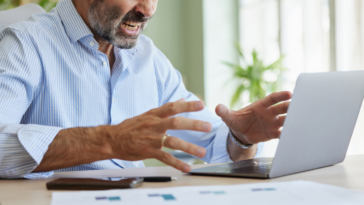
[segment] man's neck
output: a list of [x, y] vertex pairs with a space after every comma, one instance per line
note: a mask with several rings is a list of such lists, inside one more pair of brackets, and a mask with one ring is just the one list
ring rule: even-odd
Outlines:
[[98, 50], [105, 54], [108, 58], [110, 67], [110, 71], [111, 71], [115, 62], [114, 46], [107, 41], [102, 37], [97, 34], [98, 33], [93, 32], [95, 40], [98, 42], [99, 46]]
[[93, 34], [96, 41], [98, 42], [99, 46], [98, 50], [103, 53], [107, 56], [109, 61], [110, 69], [111, 70], [115, 62], [115, 56], [113, 50], [114, 46], [107, 41], [102, 37], [92, 30], [88, 21], [88, 9], [90, 5], [90, 2], [88, 1], [73, 1], [73, 3], [76, 9], [85, 23], [90, 29]]

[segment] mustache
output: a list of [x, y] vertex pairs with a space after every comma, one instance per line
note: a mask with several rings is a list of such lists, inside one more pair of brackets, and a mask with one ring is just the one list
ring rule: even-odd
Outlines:
[[138, 12], [137, 12], [134, 10], [133, 10], [129, 12], [122, 18], [121, 23], [123, 22], [127, 22], [130, 21], [140, 23], [144, 23], [150, 20], [151, 17], [146, 18], [142, 13]]

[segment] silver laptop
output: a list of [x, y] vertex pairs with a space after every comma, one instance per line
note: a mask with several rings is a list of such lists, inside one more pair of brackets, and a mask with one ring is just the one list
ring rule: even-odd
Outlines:
[[345, 158], [350, 141], [364, 97], [364, 71], [352, 71], [348, 72], [333, 72], [323, 73], [301, 74], [298, 78], [291, 103], [289, 107], [277, 150], [274, 158], [258, 158], [203, 168], [191, 170], [190, 174], [201, 175], [265, 178], [273, 178], [328, 166], [343, 162]]

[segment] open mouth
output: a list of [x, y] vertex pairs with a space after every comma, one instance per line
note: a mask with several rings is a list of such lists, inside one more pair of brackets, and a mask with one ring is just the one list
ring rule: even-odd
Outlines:
[[140, 23], [130, 22], [126, 22], [122, 24], [123, 27], [127, 29], [133, 30], [137, 30], [138, 28], [139, 25], [140, 27]]
[[125, 22], [121, 24], [121, 27], [126, 34], [131, 35], [137, 35], [139, 32], [140, 28], [142, 25], [142, 23], [130, 22]]

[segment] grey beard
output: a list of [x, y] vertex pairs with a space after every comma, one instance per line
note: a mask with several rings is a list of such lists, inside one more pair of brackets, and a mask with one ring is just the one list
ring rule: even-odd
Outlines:
[[[90, 7], [88, 14], [88, 18], [90, 25], [91, 29], [100, 36], [111, 44], [121, 49], [129, 49], [134, 48], [137, 44], [140, 34], [134, 37], [124, 35], [121, 30], [122, 21], [115, 25], [112, 24], [121, 16], [119, 10], [115, 9], [111, 9], [107, 11], [104, 6], [100, 4], [100, 1], [95, 1]], [[143, 28], [140, 28], [140, 33], [142, 32]]]

